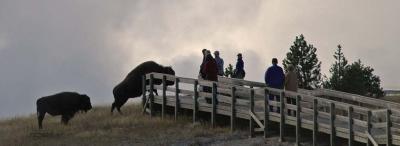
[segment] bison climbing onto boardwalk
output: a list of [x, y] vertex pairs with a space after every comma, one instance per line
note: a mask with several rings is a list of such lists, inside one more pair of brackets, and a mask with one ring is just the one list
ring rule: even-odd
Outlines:
[[[161, 65], [160, 65], [153, 61], [148, 61], [139, 65], [131, 71], [121, 83], [120, 83], [113, 89], [114, 101], [111, 108], [111, 112], [112, 114], [114, 110], [116, 107], [118, 111], [121, 115], [122, 113], [120, 109], [125, 103], [126, 103], [129, 98], [132, 98], [137, 97], [142, 95], [142, 77], [147, 74], [153, 72], [175, 75], [175, 71], [170, 67], [165, 67]], [[154, 84], [158, 85], [162, 84], [162, 80], [158, 79], [154, 79]], [[169, 81], [167, 81], [166, 85], [173, 85], [174, 83], [175, 82]], [[149, 84], [148, 80], [145, 84]]]
[[90, 99], [87, 95], [83, 95], [73, 92], [62, 92], [57, 94], [44, 97], [38, 99], [36, 103], [37, 105], [37, 114], [39, 129], [42, 129], [42, 122], [44, 118], [46, 113], [47, 113], [53, 116], [59, 115], [63, 116], [61, 118], [61, 122], [65, 124], [67, 124], [69, 120], [73, 117], [76, 112], [80, 111], [84, 111], [86, 112], [92, 108], [91, 104]]

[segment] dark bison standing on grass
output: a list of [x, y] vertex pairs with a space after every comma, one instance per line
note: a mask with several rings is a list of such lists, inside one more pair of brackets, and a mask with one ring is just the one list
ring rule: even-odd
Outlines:
[[[154, 72], [175, 75], [175, 71], [170, 67], [165, 67], [156, 63], [156, 62], [152, 61], [148, 61], [139, 65], [130, 72], [123, 81], [116, 86], [113, 90], [113, 93], [115, 101], [112, 103], [111, 112], [112, 114], [114, 110], [116, 107], [118, 111], [121, 115], [122, 113], [120, 109], [125, 103], [126, 103], [129, 98], [132, 98], [137, 97], [142, 95], [142, 80], [143, 76], [149, 73]], [[158, 85], [162, 84], [162, 80], [158, 79], [154, 79], [154, 84]], [[175, 82], [169, 81], [167, 81], [166, 85], [173, 85], [174, 83]], [[149, 84], [148, 80], [145, 84]]]
[[62, 92], [57, 94], [44, 97], [38, 99], [36, 103], [37, 105], [37, 114], [39, 129], [42, 129], [42, 122], [44, 118], [46, 113], [47, 113], [53, 116], [60, 115], [62, 115], [61, 120], [62, 123], [67, 124], [69, 120], [73, 117], [76, 112], [80, 111], [84, 111], [86, 112], [92, 108], [91, 104], [90, 99], [87, 95], [83, 95], [73, 92]]

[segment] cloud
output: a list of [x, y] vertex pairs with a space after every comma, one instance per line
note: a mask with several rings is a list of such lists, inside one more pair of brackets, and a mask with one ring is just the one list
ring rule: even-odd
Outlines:
[[396, 68], [400, 51], [397, 46], [400, 22], [398, 18], [399, 1], [314, 1], [263, 1], [259, 0], [249, 1], [236, 0], [222, 1], [203, 0], [183, 1], [148, 1], [144, 0], [126, 1], [88, 0], [50, 1], [52, 0], [39, 1], [1, 0], [0, 5], [0, 118], [35, 112], [35, 100], [39, 97], [67, 90], [82, 92], [91, 96], [94, 104], [110, 104], [113, 100], [111, 92], [113, 87], [126, 76], [126, 74], [143, 61], [154, 60], [164, 65], [172, 65], [179, 76], [196, 77], [201, 60], [201, 48], [220, 50], [226, 66], [230, 63], [234, 65], [236, 61], [236, 54], [240, 52], [244, 55], [246, 79], [262, 82], [265, 69], [270, 65], [270, 60], [274, 57], [283, 60], [296, 35], [302, 34], [306, 35], [306, 40], [318, 48], [318, 56], [323, 64], [322, 69], [326, 74], [333, 60], [332, 55], [337, 45], [342, 43], [346, 57], [351, 61], [361, 60], [375, 69], [375, 73], [381, 77], [384, 88], [400, 88], [398, 74], [400, 70]]

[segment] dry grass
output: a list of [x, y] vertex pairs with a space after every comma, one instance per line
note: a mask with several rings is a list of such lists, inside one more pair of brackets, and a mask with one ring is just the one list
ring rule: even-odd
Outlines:
[[125, 115], [114, 114], [110, 116], [109, 107], [96, 107], [85, 114], [77, 114], [70, 122], [67, 126], [60, 124], [60, 116], [54, 117], [46, 115], [44, 122], [44, 129], [39, 130], [37, 124], [36, 116], [32, 115], [28, 117], [15, 118], [7, 120], [0, 121], [0, 145], [41, 145], [128, 145], [169, 145], [173, 144], [184, 145], [195, 145], [197, 137], [212, 137], [217, 135], [229, 133], [229, 128], [218, 128], [212, 129], [209, 125], [204, 123], [193, 125], [188, 117], [184, 117], [175, 122], [171, 117], [161, 121], [160, 117], [151, 118], [146, 115], [142, 115], [140, 105], [127, 105], [123, 108]]
[[384, 97], [381, 99], [386, 100], [394, 102], [400, 103], [400, 96], [388, 96]]

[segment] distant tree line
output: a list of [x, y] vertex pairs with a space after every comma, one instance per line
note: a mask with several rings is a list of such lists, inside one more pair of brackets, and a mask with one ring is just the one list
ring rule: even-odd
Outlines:
[[336, 90], [360, 95], [379, 98], [383, 96], [384, 94], [383, 90], [380, 85], [380, 80], [379, 76], [373, 74], [374, 69], [370, 67], [363, 64], [360, 59], [359, 59], [351, 64], [349, 64], [342, 51], [342, 46], [338, 44], [335, 54], [332, 56], [335, 58], [335, 62], [331, 66], [329, 71], [331, 75], [322, 79], [320, 71], [321, 61], [318, 60], [316, 52], [318, 50], [312, 44], [308, 44], [305, 39], [303, 35], [301, 35], [296, 37], [286, 56], [283, 62], [284, 69], [287, 70], [287, 68], [291, 63], [296, 69], [298, 74], [299, 86], [300, 88], [309, 89], [313, 89], [322, 87], [324, 88]]
[[[297, 72], [299, 87], [300, 88], [308, 89], [323, 88], [346, 92], [366, 96], [378, 98], [384, 95], [383, 89], [380, 85], [380, 80], [379, 76], [373, 74], [374, 69], [371, 67], [363, 64], [360, 59], [348, 65], [348, 61], [345, 57], [341, 45], [338, 45], [336, 51], [333, 56], [335, 60], [330, 69], [330, 75], [328, 78], [325, 74], [322, 78], [321, 71], [321, 61], [319, 61], [316, 53], [317, 49], [314, 45], [307, 43], [303, 34], [296, 37], [292, 45], [290, 46], [289, 51], [283, 61], [283, 66], [286, 72], [289, 65], [293, 65]], [[226, 69], [225, 67], [224, 76], [228, 77], [232, 77], [233, 73], [233, 67], [230, 63]]]

